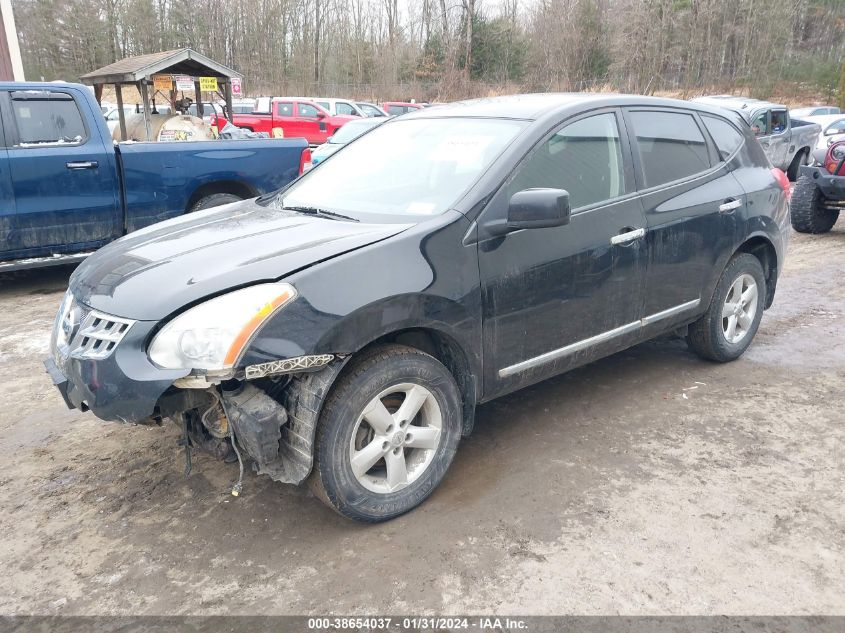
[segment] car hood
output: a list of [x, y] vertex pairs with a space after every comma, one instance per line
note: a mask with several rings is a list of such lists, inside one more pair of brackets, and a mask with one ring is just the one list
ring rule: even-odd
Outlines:
[[408, 228], [410, 224], [376, 224], [328, 219], [270, 208], [249, 200], [194, 213], [154, 225], [128, 235], [104, 247], [86, 259], [71, 277], [70, 288], [77, 300], [93, 308], [113, 315], [140, 320], [159, 320], [190, 304], [232, 288], [278, 279], [316, 263], [393, 236]]

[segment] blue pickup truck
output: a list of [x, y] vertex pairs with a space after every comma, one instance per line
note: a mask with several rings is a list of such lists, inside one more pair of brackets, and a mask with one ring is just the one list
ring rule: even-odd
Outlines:
[[136, 143], [114, 144], [101, 111], [90, 90], [81, 85], [61, 83], [0, 83], [0, 271], [79, 261], [93, 250], [136, 229], [192, 211], [256, 196], [282, 187], [299, 175], [311, 159], [305, 139], [269, 139], [158, 143]]

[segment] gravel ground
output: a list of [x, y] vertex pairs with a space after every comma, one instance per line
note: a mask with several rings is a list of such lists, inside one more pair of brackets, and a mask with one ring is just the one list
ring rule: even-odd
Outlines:
[[756, 342], [741, 360], [725, 366], [697, 360], [678, 339], [648, 343], [480, 408], [475, 433], [463, 442], [446, 480], [420, 509], [384, 525], [361, 526], [332, 513], [304, 490], [249, 474], [241, 498], [228, 495], [237, 468], [200, 455], [191, 476], [184, 479], [176, 429], [120, 426], [65, 408], [41, 367], [49, 330], [71, 270], [64, 268], [0, 276], [0, 533], [0, 614], [322, 614], [326, 613], [671, 614], [845, 614], [845, 503], [845, 417], [842, 394], [845, 383], [845, 224], [825, 236], [795, 235], [773, 309], [765, 314]]

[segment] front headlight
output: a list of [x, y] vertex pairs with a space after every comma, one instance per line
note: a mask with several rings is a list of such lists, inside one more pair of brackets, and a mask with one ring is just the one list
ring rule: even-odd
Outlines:
[[270, 283], [256, 285], [222, 295], [191, 308], [168, 323], [154, 338], [148, 352], [150, 359], [158, 366], [165, 369], [197, 369], [209, 371], [223, 370], [232, 368], [244, 349], [263, 322], [284, 305], [296, 297], [296, 290], [288, 283]]

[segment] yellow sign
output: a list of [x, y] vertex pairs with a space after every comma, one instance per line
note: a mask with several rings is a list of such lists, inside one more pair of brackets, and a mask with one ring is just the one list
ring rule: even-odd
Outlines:
[[217, 91], [218, 87], [217, 81], [218, 81], [216, 77], [199, 77], [200, 87], [201, 91], [211, 91], [209, 92]]
[[172, 76], [170, 75], [152, 75], [154, 90], [157, 91], [163, 91], [168, 92], [172, 89], [173, 85]]

